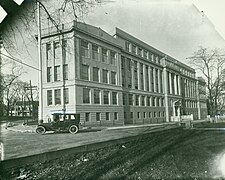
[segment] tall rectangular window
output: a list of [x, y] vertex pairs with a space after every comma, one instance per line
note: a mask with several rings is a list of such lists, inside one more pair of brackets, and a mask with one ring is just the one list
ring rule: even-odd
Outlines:
[[56, 89], [55, 92], [55, 105], [60, 105], [61, 103], [61, 89]]
[[164, 98], [161, 98], [161, 106], [164, 106]]
[[86, 122], [90, 121], [90, 113], [85, 113], [85, 120]]
[[68, 80], [68, 64], [64, 64], [63, 67], [63, 76], [64, 80]]
[[[167, 70], [167, 83], [168, 87], [167, 91], [170, 95], [171, 92], [170, 91], [170, 85], [171, 87], [170, 80], [170, 74]], [[185, 90], [187, 90], [187, 87], [185, 82]], [[186, 92], [188, 91], [185, 91], [186, 96], [188, 94]]]
[[89, 57], [88, 43], [87, 41], [83, 40], [81, 40], [81, 56], [85, 57]]
[[126, 94], [124, 92], [122, 95], [123, 103], [123, 105], [126, 105]]
[[142, 57], [142, 50], [143, 52], [142, 48], [138, 47], [137, 50], [137, 54]]
[[101, 120], [100, 116], [100, 112], [96, 112], [96, 121], [100, 121]]
[[102, 49], [102, 62], [107, 63], [107, 49], [103, 48]]
[[155, 107], [155, 97], [152, 97], [152, 106]]
[[136, 45], [132, 44], [132, 53], [136, 54], [136, 47], [137, 49]]
[[152, 67], [150, 68], [150, 72], [151, 86], [151, 91], [154, 92], [154, 68]]
[[52, 68], [51, 67], [47, 67], [47, 82], [51, 82], [52, 76]]
[[137, 65], [137, 61], [134, 61], [134, 83], [135, 89], [138, 89], [138, 78]]
[[130, 44], [127, 40], [125, 43], [125, 50], [129, 52], [130, 52]]
[[129, 94], [129, 105], [133, 105], [133, 94]]
[[140, 63], [140, 82], [141, 90], [144, 90], [144, 86], [143, 73], [143, 65], [144, 64]]
[[157, 107], [161, 104], [159, 104], [160, 98], [158, 97], [156, 97], [156, 105]]
[[[61, 59], [61, 54], [60, 43], [58, 42], [54, 42], [54, 58], [57, 59]], [[57, 60], [56, 59], [56, 61], [57, 61]]]
[[60, 81], [60, 66], [54, 66], [54, 81]]
[[145, 96], [143, 96], [141, 97], [142, 105], [143, 106], [145, 106]]
[[110, 53], [110, 62], [112, 65], [116, 65], [116, 53], [112, 51]]
[[52, 66], [52, 54], [51, 47], [51, 43], [47, 43], [46, 46], [46, 56], [47, 62], [47, 66]]
[[92, 44], [92, 59], [94, 60], [98, 60], [98, 46], [94, 44]]
[[83, 103], [86, 104], [90, 104], [90, 89], [88, 88], [83, 88]]
[[53, 104], [52, 101], [52, 90], [47, 90], [47, 104], [48, 106]]
[[116, 72], [112, 71], [111, 72], [111, 84], [116, 84]]
[[94, 104], [100, 104], [100, 90], [94, 89]]
[[145, 78], [146, 86], [146, 90], [149, 91], [149, 79], [148, 66], [146, 65], [145, 74], [145, 76], [146, 80]]
[[143, 55], [146, 60], [148, 57], [148, 51], [144, 50]]
[[[161, 93], [163, 93], [163, 72], [164, 71], [160, 70], [160, 78], [159, 76], [160, 80], [160, 86], [161, 90], [160, 88]], [[177, 85], [177, 87], [178, 87], [178, 86]], [[178, 92], [178, 91], [177, 90], [177, 92]]]
[[146, 112], [143, 112], [143, 118], [146, 118]]
[[140, 112], [137, 112], [137, 117], [139, 120], [140, 116]]
[[99, 68], [95, 67], [93, 67], [93, 81], [99, 82]]
[[156, 88], [156, 92], [159, 92], [159, 86], [158, 81], [159, 77], [158, 76], [158, 71], [160, 70], [156, 69], [155, 70], [155, 74]]
[[131, 88], [132, 86], [132, 72], [131, 74], [132, 70], [132, 64], [131, 59], [127, 58], [127, 84], [128, 88]]
[[108, 112], [106, 112], [106, 120], [110, 120], [110, 113]]
[[103, 71], [103, 83], [108, 83], [108, 70], [103, 69], [102, 73]]
[[122, 86], [125, 87], [126, 85], [126, 79], [125, 70], [126, 72], [125, 67], [126, 69], [125, 64], [125, 58], [126, 57], [122, 56], [121, 61], [121, 66], [122, 80]]
[[117, 105], [117, 92], [112, 92], [112, 104]]
[[172, 72], [171, 74], [171, 84], [172, 90], [172, 94], [175, 94], [175, 89], [174, 80], [174, 76], [175, 76]]
[[114, 120], [118, 120], [118, 113], [116, 112], [114, 112]]
[[68, 40], [64, 39], [62, 41], [62, 48], [63, 46], [62, 50], [63, 56], [62, 55], [63, 59], [63, 63], [67, 63], [67, 59], [68, 59], [67, 55], [70, 50], [69, 50], [67, 41]]
[[136, 95], [135, 97], [135, 101], [136, 103], [135, 102], [136, 106], [139, 106], [139, 95]]
[[64, 100], [65, 104], [69, 104], [69, 90], [70, 89], [66, 88], [64, 90]]
[[87, 65], [82, 64], [81, 69], [81, 79], [88, 80], [89, 80], [89, 66]]
[[147, 100], [147, 106], [150, 106], [150, 97], [148, 95]]
[[109, 91], [104, 91], [103, 94], [104, 100], [104, 104], [109, 104]]

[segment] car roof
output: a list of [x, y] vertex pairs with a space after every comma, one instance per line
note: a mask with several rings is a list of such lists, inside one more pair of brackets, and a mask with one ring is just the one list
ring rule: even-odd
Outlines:
[[60, 112], [53, 112], [50, 114], [55, 115], [75, 115], [79, 113], [66, 112], [64, 113]]

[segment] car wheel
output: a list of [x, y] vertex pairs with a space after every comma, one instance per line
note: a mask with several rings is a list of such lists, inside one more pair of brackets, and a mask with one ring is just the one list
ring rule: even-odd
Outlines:
[[36, 133], [39, 134], [44, 134], [46, 131], [45, 127], [41, 126], [39, 126], [38, 128], [37, 126]]
[[72, 134], [76, 134], [77, 133], [79, 129], [78, 126], [74, 125], [71, 125], [69, 129], [69, 132]]

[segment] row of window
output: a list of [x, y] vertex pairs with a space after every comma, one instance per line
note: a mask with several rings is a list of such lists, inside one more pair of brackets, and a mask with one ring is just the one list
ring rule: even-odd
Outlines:
[[116, 85], [117, 83], [117, 73], [113, 71], [112, 70], [109, 74], [109, 71], [105, 69], [100, 70], [98, 67], [93, 67], [92, 70], [92, 74], [90, 77], [90, 69], [89, 65], [82, 64], [81, 67], [81, 79], [87, 80], [91, 80], [92, 77], [92, 80], [96, 82], [100, 82], [100, 78], [102, 74], [102, 83], [112, 84]]
[[185, 106], [188, 108], [197, 108], [197, 102], [195, 101], [187, 101], [186, 99], [185, 104]]
[[104, 63], [113, 64], [111, 65], [116, 65], [117, 55], [116, 57], [116, 52], [113, 51], [105, 48], [93, 43], [91, 43], [87, 41], [82, 39], [81, 42], [81, 56], [88, 58], [90, 58], [90, 56], [93, 60], [102, 61]]
[[[141, 112], [137, 112], [136, 115], [136, 116], [138, 119], [143, 118], [145, 119], [148, 118], [165, 117], [165, 113], [164, 111], [162, 111], [157, 112], [142, 112], [142, 115]], [[96, 111], [95, 116], [96, 121], [106, 120], [110, 121], [111, 120], [118, 120], [118, 112], [113, 112], [113, 114], [114, 115], [110, 116], [111, 113], [109, 112], [105, 112], [105, 119], [103, 119], [103, 113], [97, 112]], [[87, 122], [91, 121], [91, 114], [90, 112], [86, 112], [85, 115], [85, 121]], [[134, 117], [134, 112], [130, 112], [130, 118], [133, 119]], [[128, 118], [127, 117], [127, 112], [124, 112], [124, 119]], [[93, 118], [93, 115], [92, 116]]]
[[162, 97], [154, 97], [150, 96], [140, 95], [128, 94], [124, 93], [122, 94], [123, 96], [123, 105], [129, 105], [133, 106], [131, 105], [138, 106], [146, 106], [159, 107], [163, 107], [164, 105], [164, 98]]
[[195, 73], [193, 72], [191, 72], [185, 69], [181, 68], [180, 69], [181, 74], [194, 78], [195, 78]]
[[154, 92], [163, 92], [163, 74], [162, 70], [159, 69], [142, 63], [138, 63], [138, 62], [122, 56], [121, 59], [121, 64], [122, 82], [122, 86], [125, 87], [143, 90]]
[[[111, 92], [107, 90], [101, 91], [98, 89], [93, 89], [93, 103], [96, 104], [110, 104], [117, 105], [118, 103], [118, 93], [116, 92]], [[89, 88], [83, 88], [83, 103], [86, 104], [91, 104], [91, 89]], [[103, 93], [103, 100], [101, 100], [101, 93]], [[110, 95], [112, 98], [111, 97], [112, 102], [110, 102]]]
[[196, 82], [191, 81], [187, 79], [184, 79], [185, 93], [185, 97], [196, 97], [197, 95], [197, 90], [196, 85], [197, 87]]
[[71, 53], [66, 39], [61, 40], [63, 41], [54, 41], [53, 44], [53, 52], [52, 50], [52, 46], [51, 42], [47, 43], [46, 44], [46, 58], [47, 66], [52, 66], [52, 61], [54, 57], [55, 63], [56, 64], [58, 64], [62, 61], [60, 61], [63, 57], [63, 61], [66, 62], [67, 60], [67, 56], [66, 58], [67, 53]]
[[[103, 120], [102, 115], [104, 113], [97, 112], [95, 113], [96, 121], [100, 121]], [[88, 113], [85, 113], [85, 121], [88, 122], [91, 120], [91, 116], [90, 118], [91, 113], [90, 112], [86, 112]], [[110, 117], [111, 119], [110, 112], [105, 112], [105, 120], [109, 120], [107, 121], [111, 120]], [[114, 112], [113, 115], [113, 120], [118, 120], [118, 112]]]
[[162, 58], [158, 58], [160, 57], [152, 53], [147, 50], [137, 46], [137, 45], [134, 44], [127, 41], [125, 43], [125, 50], [141, 57], [152, 61], [159, 64], [162, 64], [161, 59]]
[[[142, 118], [146, 119], [144, 118], [152, 118], [161, 117], [165, 117], [165, 113], [163, 110], [162, 112], [160, 111], [158, 112], [142, 112], [142, 114], [141, 116], [141, 112], [137, 112], [136, 116], [138, 119]], [[134, 112], [130, 112], [130, 118], [133, 119], [134, 117]], [[124, 112], [124, 118], [126, 119], [127, 114], [128, 113]]]
[[[48, 107], [50, 105], [61, 105], [62, 103], [62, 99], [61, 92], [62, 94], [61, 90], [62, 91], [61, 89], [56, 89], [54, 90], [47, 90], [47, 103]], [[64, 101], [65, 104], [69, 104], [69, 90], [70, 89], [66, 88], [65, 87], [63, 95]], [[54, 103], [53, 101], [54, 99]]]
[[[61, 67], [60, 65], [54, 66], [54, 72], [52, 71], [52, 67], [47, 67], [47, 82], [58, 81], [63, 80], [61, 79], [68, 80], [69, 76], [68, 78], [68, 64], [64, 64], [63, 66], [62, 73], [61, 72]], [[54, 80], [52, 74], [54, 73]], [[62, 75], [62, 79], [61, 77]]]

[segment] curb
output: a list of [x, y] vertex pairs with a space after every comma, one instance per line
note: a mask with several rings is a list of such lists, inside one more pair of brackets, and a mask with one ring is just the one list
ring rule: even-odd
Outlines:
[[[111, 127], [106, 127], [98, 128], [101, 130], [113, 130], [128, 129], [137, 128], [152, 127], [157, 127], [171, 125], [175, 125], [178, 123], [162, 123], [158, 124], [152, 124], [136, 125], [123, 126]], [[34, 127], [32, 129], [18, 129], [13, 127], [16, 127], [20, 125], [15, 125], [17, 126], [9, 127], [3, 127], [7, 130], [14, 131], [12, 132], [28, 133], [36, 133], [36, 131]], [[94, 127], [93, 129], [93, 127], [89, 129], [93, 130], [96, 128]], [[23, 126], [23, 128], [27, 127], [25, 126]]]

